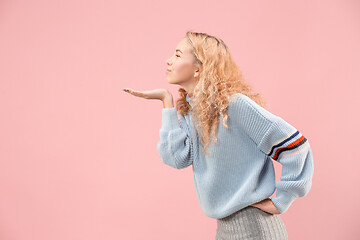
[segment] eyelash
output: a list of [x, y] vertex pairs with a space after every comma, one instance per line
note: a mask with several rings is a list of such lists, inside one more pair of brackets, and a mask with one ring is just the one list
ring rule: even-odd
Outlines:
[[180, 57], [179, 55], [175, 55], [175, 56]]

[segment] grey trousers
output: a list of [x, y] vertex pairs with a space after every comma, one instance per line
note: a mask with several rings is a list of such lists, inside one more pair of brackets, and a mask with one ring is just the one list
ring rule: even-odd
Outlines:
[[252, 206], [248, 206], [228, 216], [223, 218], [217, 219], [216, 240], [288, 240], [288, 235], [285, 224], [279, 214], [271, 214], [264, 211], [258, 208]]

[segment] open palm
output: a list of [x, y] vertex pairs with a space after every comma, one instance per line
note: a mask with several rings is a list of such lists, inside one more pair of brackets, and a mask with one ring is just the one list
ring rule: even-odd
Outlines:
[[147, 99], [157, 99], [162, 100], [169, 94], [170, 94], [168, 90], [166, 89], [157, 89], [141, 91], [131, 89], [127, 88], [124, 88], [123, 90], [135, 96]]

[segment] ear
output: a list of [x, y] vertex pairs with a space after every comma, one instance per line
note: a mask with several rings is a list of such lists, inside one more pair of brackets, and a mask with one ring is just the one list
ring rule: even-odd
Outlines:
[[195, 66], [194, 77], [195, 78], [196, 78], [200, 75], [201, 69], [202, 68], [196, 67]]

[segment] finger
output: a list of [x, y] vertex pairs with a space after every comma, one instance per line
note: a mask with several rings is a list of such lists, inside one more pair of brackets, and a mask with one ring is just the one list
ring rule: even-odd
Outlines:
[[124, 88], [122, 89], [126, 92], [130, 92], [129, 93], [133, 91], [133, 90], [128, 88]]
[[127, 92], [132, 94], [136, 92], [135, 90], [125, 88], [123, 89], [126, 93]]
[[130, 92], [132, 94], [136, 96], [141, 96], [144, 94], [138, 91], [134, 91], [134, 90]]
[[125, 92], [127, 92], [135, 96], [141, 97], [145, 98], [145, 94], [142, 92], [129, 89]]

